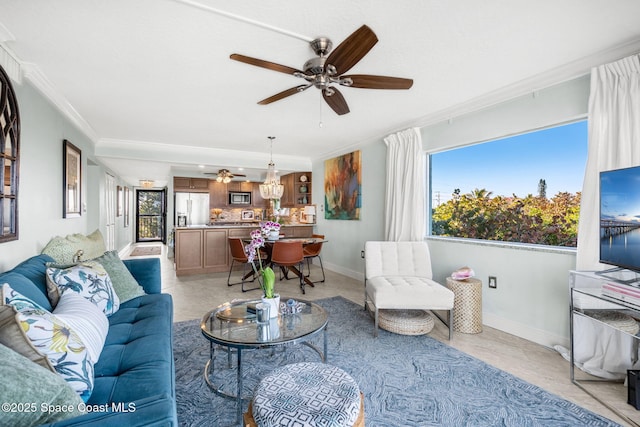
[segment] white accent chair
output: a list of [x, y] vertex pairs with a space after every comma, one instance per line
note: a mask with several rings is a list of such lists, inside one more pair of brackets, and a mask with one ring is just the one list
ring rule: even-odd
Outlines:
[[365, 308], [373, 312], [374, 320], [374, 337], [378, 334], [379, 309], [392, 310], [404, 310], [411, 309], [448, 311], [448, 322], [434, 312], [443, 323], [449, 327], [449, 341], [453, 336], [453, 321], [454, 293], [444, 286], [432, 280], [432, 273], [429, 249], [425, 242], [404, 242], [366, 241], [365, 246]]

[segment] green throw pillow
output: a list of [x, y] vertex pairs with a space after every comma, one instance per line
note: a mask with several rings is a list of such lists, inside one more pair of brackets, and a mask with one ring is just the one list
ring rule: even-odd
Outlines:
[[[49, 371], [34, 363], [12, 350], [0, 344], [0, 379], [0, 401], [4, 404], [15, 405], [15, 410], [2, 410], [2, 424], [16, 427], [40, 425], [82, 415], [78, 408], [82, 400], [60, 375]], [[14, 409], [9, 405], [6, 409]], [[29, 405], [28, 409], [23, 405]]]
[[88, 235], [79, 234], [72, 234], [65, 237], [56, 236], [49, 241], [41, 253], [51, 256], [56, 262], [70, 264], [75, 261], [74, 257], [78, 251], [82, 251], [81, 260], [91, 259], [99, 256], [105, 252], [106, 248], [101, 231], [97, 230]]
[[139, 284], [119, 257], [116, 251], [108, 251], [101, 256], [92, 260], [100, 263], [108, 273], [111, 279], [112, 285], [121, 303], [125, 302], [136, 297], [141, 296], [146, 294], [144, 290]]

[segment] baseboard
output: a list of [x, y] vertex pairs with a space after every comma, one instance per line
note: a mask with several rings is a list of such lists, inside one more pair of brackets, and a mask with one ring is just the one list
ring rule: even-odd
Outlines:
[[569, 342], [569, 338], [549, 333], [549, 332], [530, 327], [525, 324], [520, 323], [491, 314], [483, 313], [483, 324], [487, 326], [539, 344], [549, 348], [559, 344], [568, 348], [570, 346]]
[[364, 281], [364, 272], [356, 271], [339, 266], [323, 260], [324, 265], [325, 269], [335, 272], [354, 279]]
[[119, 257], [121, 259], [122, 259], [127, 256], [128, 256], [131, 251], [131, 246], [132, 248], [131, 242], [130, 242], [118, 251]]

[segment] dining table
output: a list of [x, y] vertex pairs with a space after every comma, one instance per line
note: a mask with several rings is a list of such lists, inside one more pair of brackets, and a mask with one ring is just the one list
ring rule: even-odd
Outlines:
[[[314, 237], [281, 237], [278, 239], [265, 239], [264, 249], [267, 254], [267, 259], [262, 261], [267, 265], [271, 265], [271, 254], [273, 246], [276, 241], [283, 241], [290, 242], [301, 241], [303, 246], [319, 243], [328, 243], [326, 239]], [[309, 278], [304, 275], [303, 271], [300, 271], [297, 267], [293, 266], [285, 267], [287, 266], [280, 266], [283, 276], [288, 279], [288, 273], [291, 272], [304, 281], [305, 285], [315, 287], [314, 283]], [[242, 240], [246, 243], [250, 243], [251, 239], [250, 238]]]

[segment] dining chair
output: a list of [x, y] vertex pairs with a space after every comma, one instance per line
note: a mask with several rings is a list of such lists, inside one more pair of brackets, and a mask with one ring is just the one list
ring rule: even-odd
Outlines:
[[[229, 272], [227, 283], [228, 286], [239, 284], [241, 284], [241, 288], [242, 292], [258, 289], [261, 287], [259, 286], [247, 289], [245, 289], [245, 283], [255, 282], [256, 276], [252, 263], [248, 259], [247, 255], [245, 252], [244, 245], [241, 238], [228, 238], [229, 246], [231, 254], [232, 260]], [[235, 263], [240, 263], [243, 265], [241, 281], [237, 282], [231, 283], [231, 276]], [[247, 273], [247, 267], [251, 270]], [[246, 280], [250, 277], [251, 275], [251, 280]], [[261, 280], [258, 276], [258, 282]]]
[[[301, 240], [291, 241], [290, 242], [279, 240], [274, 242], [271, 255], [271, 263], [280, 267], [282, 272], [286, 274], [290, 271], [297, 275], [300, 280], [300, 287], [304, 295], [305, 292], [305, 286], [303, 268], [304, 255], [303, 250], [303, 245]], [[282, 274], [279, 279], [282, 280]]]
[[310, 263], [312, 258], [316, 258], [319, 260], [322, 274], [322, 280], [315, 281], [312, 283], [325, 282], [325, 275], [321, 256], [320, 258], [320, 254], [325, 236], [320, 234], [312, 234], [312, 238], [322, 240], [319, 242], [308, 244], [303, 246], [303, 251], [304, 257], [306, 261], [309, 273], [306, 277], [309, 277], [311, 273], [310, 267]]

